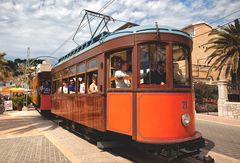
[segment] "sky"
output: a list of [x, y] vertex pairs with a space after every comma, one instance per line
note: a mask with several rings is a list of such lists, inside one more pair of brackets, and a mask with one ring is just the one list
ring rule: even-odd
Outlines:
[[[109, 0], [0, 0], [0, 52], [4, 52], [7, 53], [7, 58], [10, 59], [20, 58], [25, 59], [27, 55], [27, 47], [30, 47], [30, 58], [34, 58], [40, 56], [52, 56], [58, 58], [64, 55], [77, 46], [71, 39], [71, 36], [75, 31], [84, 14], [83, 9], [97, 11], [103, 7]], [[227, 23], [235, 19], [240, 17], [240, 11], [225, 18], [224, 17], [240, 9], [240, 0], [117, 0], [113, 1], [102, 13], [112, 16], [114, 19], [128, 21], [143, 25], [153, 24], [157, 21], [159, 25], [166, 25], [175, 27], [180, 29], [190, 24], [198, 22], [206, 22], [215, 27], [219, 25]], [[86, 27], [77, 34], [76, 39], [79, 44], [87, 40], [90, 36], [89, 29]], [[113, 30], [125, 23], [117, 21], [109, 23], [110, 30]], [[91, 23], [93, 27], [97, 25], [99, 20], [94, 19]], [[61, 48], [56, 51], [56, 50], [67, 38], [70, 38]]]

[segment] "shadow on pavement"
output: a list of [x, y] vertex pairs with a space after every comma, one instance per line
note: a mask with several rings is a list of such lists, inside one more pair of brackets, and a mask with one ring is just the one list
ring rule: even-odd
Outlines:
[[21, 134], [28, 132], [30, 132], [37, 129], [40, 129], [40, 132], [49, 131], [47, 130], [52, 130], [58, 127], [56, 124], [52, 123], [51, 123], [36, 113], [36, 115], [23, 115], [5, 116], [1, 116], [0, 125], [0, 134], [3, 133], [14, 135]]

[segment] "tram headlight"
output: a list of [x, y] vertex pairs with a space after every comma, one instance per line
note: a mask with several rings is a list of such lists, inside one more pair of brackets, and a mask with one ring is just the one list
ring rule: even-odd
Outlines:
[[190, 124], [191, 120], [190, 116], [188, 116], [190, 115], [186, 113], [182, 115], [182, 123], [184, 126], [188, 126]]

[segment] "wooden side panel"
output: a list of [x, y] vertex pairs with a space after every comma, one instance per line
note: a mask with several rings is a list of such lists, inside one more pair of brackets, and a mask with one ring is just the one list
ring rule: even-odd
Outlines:
[[64, 112], [64, 111], [65, 107], [64, 109], [62, 102], [63, 104], [62, 99], [62, 95], [52, 95], [52, 107], [51, 112], [59, 116], [64, 117], [65, 117]]
[[107, 96], [107, 130], [108, 130], [121, 133], [128, 135], [132, 135], [132, 98], [133, 94], [131, 93], [120, 93], [114, 92], [116, 93], [108, 93]]
[[[137, 93], [137, 141], [143, 142], [154, 143], [161, 143], [173, 140], [184, 139], [193, 136], [195, 133], [194, 109], [193, 104], [193, 98], [191, 93]], [[191, 121], [190, 125], [186, 127], [182, 126], [181, 117], [184, 113], [188, 113], [190, 115]]]
[[83, 115], [81, 115], [81, 111], [82, 109], [80, 108], [84, 108], [84, 99], [83, 97], [79, 98], [80, 97], [75, 97], [75, 103], [72, 114], [72, 119], [74, 122], [78, 122], [79, 124], [81, 117], [82, 119]]
[[57, 95], [52, 95], [51, 97], [52, 103], [52, 107], [51, 112], [57, 115], [61, 116], [60, 107], [60, 105], [61, 97]]
[[53, 95], [52, 100], [53, 105], [52, 109], [52, 113], [53, 113], [62, 117], [70, 120], [83, 125], [102, 131], [105, 131], [105, 104], [104, 106], [105, 97], [101, 95]]
[[[79, 113], [79, 115], [76, 119], [75, 121], [81, 124], [89, 127], [94, 128], [98, 130], [103, 131], [105, 130], [105, 112], [104, 101], [104, 97], [99, 95], [100, 96], [91, 96], [77, 97], [76, 95], [75, 105], [76, 103], [76, 109], [75, 107], [76, 113]], [[74, 114], [73, 116], [75, 116]]]

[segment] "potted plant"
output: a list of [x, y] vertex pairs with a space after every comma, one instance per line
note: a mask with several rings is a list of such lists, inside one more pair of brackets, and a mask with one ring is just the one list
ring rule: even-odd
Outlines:
[[0, 97], [0, 114], [3, 114], [4, 110], [5, 112], [4, 106], [3, 99], [4, 98]]
[[12, 98], [13, 106], [15, 110], [21, 111], [24, 104], [24, 100], [25, 100], [24, 96], [13, 96]]

